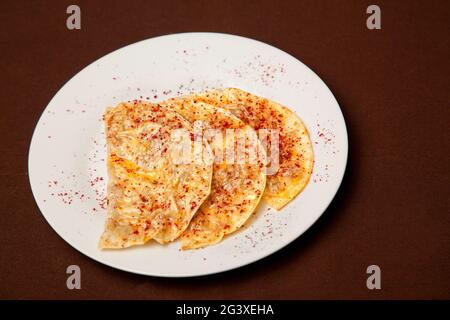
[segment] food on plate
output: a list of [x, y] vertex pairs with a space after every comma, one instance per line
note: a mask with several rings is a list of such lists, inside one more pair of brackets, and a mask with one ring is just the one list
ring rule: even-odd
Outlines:
[[161, 105], [169, 110], [174, 110], [196, 126], [201, 126], [200, 131], [207, 139], [215, 156], [211, 192], [210, 196], [202, 205], [181, 237], [182, 249], [191, 249], [203, 247], [215, 244], [221, 241], [224, 236], [236, 231], [246, 222], [255, 210], [264, 191], [266, 181], [265, 168], [265, 153], [255, 131], [228, 111], [213, 105], [192, 99], [174, 98], [161, 103]]
[[[161, 243], [173, 241], [186, 229], [195, 213], [211, 192], [212, 162], [205, 156], [204, 161], [178, 161], [177, 155], [181, 154], [178, 149], [181, 144], [177, 139], [183, 136], [174, 134], [179, 131], [186, 132], [190, 138], [193, 134], [192, 124], [177, 113], [155, 104], [135, 101], [131, 103], [122, 103], [115, 107], [107, 109], [104, 118], [106, 131], [108, 180], [107, 193], [107, 219], [104, 231], [100, 238], [99, 247], [103, 249], [110, 248], [123, 248], [143, 244], [153, 238]], [[205, 150], [210, 150], [208, 143], [203, 139], [199, 142]]]
[[181, 238], [182, 249], [195, 249], [215, 244], [244, 225], [255, 211], [262, 198], [271, 206], [279, 210], [300, 193], [307, 184], [312, 172], [314, 159], [312, 147], [307, 130], [298, 116], [286, 107], [278, 103], [235, 88], [226, 88], [207, 91], [187, 96], [169, 99], [158, 104], [138, 101], [120, 104], [114, 108], [108, 108], [104, 117], [106, 129], [108, 154], [107, 222], [99, 243], [100, 248], [122, 248], [145, 243], [152, 239], [162, 244]]
[[[263, 129], [278, 130], [279, 152], [268, 152], [268, 169], [267, 182], [263, 198], [271, 207], [279, 210], [298, 195], [308, 183], [313, 170], [314, 158], [312, 147], [308, 132], [302, 121], [293, 111], [278, 103], [235, 88], [227, 88], [208, 91], [182, 98], [186, 101], [195, 101], [202, 102], [226, 109], [232, 113], [241, 120], [252, 127], [257, 131]], [[271, 134], [267, 140], [267, 145], [271, 144]]]

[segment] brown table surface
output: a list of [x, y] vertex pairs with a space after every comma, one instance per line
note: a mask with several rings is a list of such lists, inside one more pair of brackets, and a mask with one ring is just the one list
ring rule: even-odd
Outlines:
[[[0, 131], [1, 143], [0, 200], [2, 211], [0, 239], [0, 298], [98, 298], [193, 299], [197, 298], [252, 299], [333, 299], [450, 298], [449, 131], [449, 41], [450, 1], [445, 1], [221, 1], [2, 1], [0, 7], [1, 103]], [[33, 130], [41, 113], [59, 88], [82, 68], [103, 55], [130, 43], [165, 34], [188, 31], [210, 31], [236, 34], [260, 40], [280, 48], [298, 58], [317, 72], [334, 93], [344, 113], [348, 127], [350, 148], [348, 168], [341, 188], [328, 210], [313, 227], [293, 243], [270, 257], [237, 270], [207, 277], [184, 279], [167, 279], [141, 276], [119, 271], [96, 262], [76, 251], [56, 234], [40, 214], [31, 193], [27, 173], [28, 149]], [[366, 8], [373, 2], [381, 6], [383, 30], [371, 31], [366, 28]], [[81, 6], [82, 30], [69, 32], [66, 27], [66, 7], [74, 2]], [[380, 265], [382, 272], [382, 290], [369, 291], [366, 287], [366, 267], [372, 264]], [[78, 264], [82, 271], [82, 290], [66, 289], [66, 266]]]

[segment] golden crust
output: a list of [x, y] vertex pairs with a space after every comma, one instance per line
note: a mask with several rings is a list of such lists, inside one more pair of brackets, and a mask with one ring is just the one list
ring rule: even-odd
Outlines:
[[[214, 167], [211, 192], [210, 196], [202, 205], [181, 237], [182, 249], [194, 249], [214, 244], [220, 242], [224, 236], [237, 230], [244, 224], [254, 211], [259, 202], [264, 191], [266, 179], [265, 172], [265, 154], [261, 144], [254, 130], [227, 111], [208, 104], [188, 99], [175, 99], [166, 100], [162, 105], [181, 114], [185, 118], [192, 122], [201, 120], [203, 124], [203, 134], [208, 129], [214, 129], [223, 134], [219, 140], [208, 140], [214, 151], [222, 150], [223, 158], [219, 161], [215, 160]], [[233, 161], [227, 161], [225, 156], [226, 148], [233, 145], [237, 150], [237, 144], [246, 141], [245, 148], [252, 144], [260, 154], [258, 160], [245, 162]], [[228, 129], [232, 129], [236, 136], [230, 137], [224, 133]], [[241, 139], [247, 136], [247, 140]]]
[[[133, 103], [123, 103], [107, 110], [104, 117], [107, 137], [108, 157], [107, 163], [109, 177], [107, 191], [108, 204], [105, 228], [99, 243], [99, 248], [121, 248], [143, 244], [153, 238], [162, 243], [174, 240], [186, 229], [192, 217], [210, 193], [212, 174], [212, 162], [200, 162], [178, 163], [171, 152], [176, 148], [172, 133], [177, 129], [187, 130], [189, 134], [193, 133], [191, 124], [178, 114], [164, 109], [157, 105], [137, 101]], [[205, 149], [209, 149], [207, 142], [203, 139], [202, 144]]]
[[235, 88], [228, 88], [208, 91], [183, 98], [187, 100], [200, 101], [224, 108], [232, 113], [241, 120], [251, 126], [256, 130], [263, 129], [279, 129], [279, 167], [276, 173], [267, 176], [267, 184], [263, 198], [271, 207], [279, 210], [298, 195], [308, 183], [312, 173], [314, 161], [313, 151], [308, 132], [301, 120], [294, 112], [278, 103]]
[[[158, 104], [140, 102], [124, 103], [107, 110], [104, 116], [107, 136], [108, 156], [108, 217], [99, 244], [99, 248], [122, 248], [145, 243], [151, 239], [164, 243], [172, 241], [181, 235], [182, 249], [194, 249], [218, 243], [226, 235], [236, 231], [244, 224], [255, 210], [260, 200], [264, 199], [269, 205], [279, 210], [300, 193], [307, 184], [312, 173], [314, 159], [312, 147], [307, 130], [296, 114], [284, 106], [272, 101], [235, 88], [225, 88], [168, 100]], [[206, 157], [204, 162], [176, 163], [171, 151], [176, 150], [178, 144], [170, 133], [177, 129], [187, 130], [191, 139], [196, 135], [192, 122], [202, 120], [204, 134], [207, 129], [217, 129], [223, 133], [228, 129], [238, 130], [242, 136], [236, 135], [218, 142], [208, 137], [201, 140], [202, 150], [210, 154], [210, 147], [224, 149], [231, 145], [235, 147], [242, 141], [258, 150], [260, 157], [256, 163], [242, 163], [230, 162], [225, 158], [213, 164]], [[256, 129], [277, 129], [279, 139], [279, 153], [265, 153], [266, 144], [257, 139]], [[273, 155], [279, 160], [279, 166], [266, 177], [266, 170], [274, 161]], [[268, 144], [278, 143], [269, 137]]]

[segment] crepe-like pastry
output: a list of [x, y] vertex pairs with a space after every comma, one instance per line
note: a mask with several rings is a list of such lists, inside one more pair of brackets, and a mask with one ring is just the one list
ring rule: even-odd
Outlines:
[[[278, 129], [279, 152], [268, 152], [268, 166], [273, 172], [268, 172], [267, 183], [263, 198], [271, 207], [279, 210], [300, 193], [307, 184], [312, 173], [314, 161], [313, 151], [308, 132], [300, 118], [288, 108], [278, 103], [235, 88], [228, 88], [208, 91], [183, 98], [186, 100], [201, 101], [215, 106], [224, 108], [232, 113], [241, 120], [256, 130], [265, 129]], [[268, 134], [267, 145], [271, 144], [271, 138]]]
[[[178, 114], [154, 104], [136, 101], [132, 103], [122, 103], [115, 107], [107, 109], [104, 118], [106, 130], [108, 179], [107, 194], [107, 222], [99, 243], [99, 248], [122, 248], [142, 244], [152, 239], [162, 243], [175, 240], [186, 228], [193, 216], [210, 192], [212, 175], [212, 161], [196, 161], [192, 158], [187, 161], [178, 161], [181, 154], [177, 148], [183, 143], [177, 139], [188, 136], [190, 141], [193, 134], [192, 125]], [[200, 143], [205, 150], [211, 150], [204, 138]], [[174, 133], [188, 133], [181, 136]]]
[[[174, 98], [163, 102], [163, 106], [179, 113], [185, 118], [194, 123], [194, 127], [201, 123], [201, 131], [210, 144], [215, 156], [211, 193], [209, 197], [202, 205], [181, 237], [182, 249], [194, 249], [214, 244], [220, 242], [224, 236], [238, 230], [247, 220], [251, 216], [258, 204], [264, 191], [266, 181], [265, 170], [265, 153], [259, 140], [254, 130], [229, 112], [223, 109], [204, 103], [188, 99], [187, 100]], [[239, 155], [242, 150], [246, 151]]]

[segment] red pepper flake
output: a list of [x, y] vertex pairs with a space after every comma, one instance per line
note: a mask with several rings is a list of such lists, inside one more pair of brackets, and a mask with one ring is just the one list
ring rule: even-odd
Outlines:
[[97, 177], [92, 180], [90, 182], [91, 187], [95, 186], [95, 185], [101, 181], [105, 180], [104, 179], [103, 177]]

